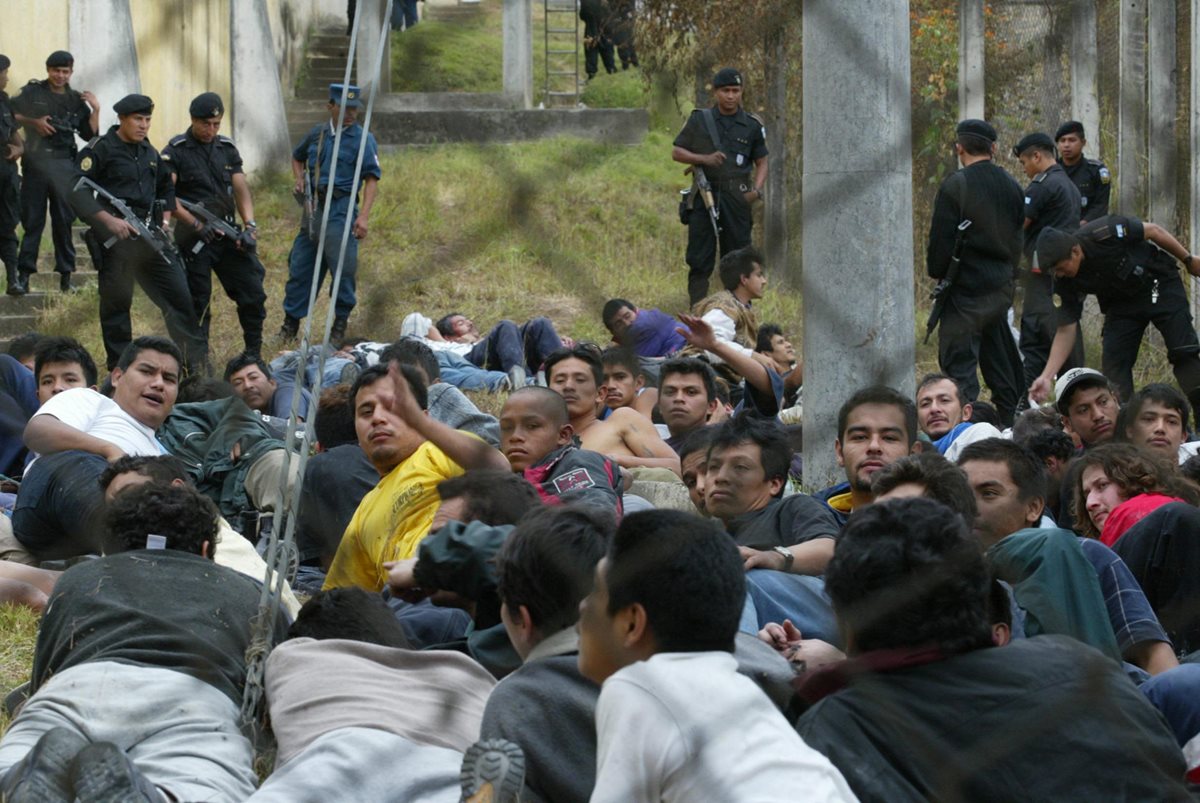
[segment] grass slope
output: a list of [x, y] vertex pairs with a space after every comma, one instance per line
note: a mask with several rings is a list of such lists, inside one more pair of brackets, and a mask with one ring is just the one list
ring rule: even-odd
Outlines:
[[[609, 146], [569, 139], [486, 147], [450, 145], [399, 151], [382, 156], [383, 177], [368, 236], [359, 251], [359, 306], [351, 320], [350, 333], [382, 340], [394, 339], [404, 314], [419, 310], [432, 317], [458, 310], [487, 326], [504, 317], [519, 320], [547, 314], [565, 334], [599, 341], [607, 338], [598, 315], [603, 302], [614, 295], [676, 313], [686, 308], [685, 230], [675, 218], [676, 190], [685, 185], [678, 165], [669, 160], [670, 135], [657, 130], [638, 146]], [[286, 179], [275, 175], [255, 182], [256, 216], [261, 227], [260, 254], [267, 269], [268, 341], [279, 325], [287, 256], [300, 219]], [[72, 334], [101, 355], [95, 289], [70, 296], [56, 296], [42, 323], [43, 331]], [[234, 307], [218, 288], [215, 292], [211, 354], [218, 365], [242, 349]], [[776, 281], [761, 305], [760, 320], [781, 322], [790, 332], [799, 329], [799, 294]], [[162, 316], [139, 290], [134, 309], [134, 333], [161, 332]], [[318, 308], [323, 316], [326, 297], [323, 293]]]

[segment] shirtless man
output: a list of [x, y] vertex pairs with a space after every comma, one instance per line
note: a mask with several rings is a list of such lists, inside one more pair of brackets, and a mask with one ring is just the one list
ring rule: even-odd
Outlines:
[[598, 352], [591, 347], [578, 346], [553, 352], [546, 360], [545, 369], [549, 387], [564, 397], [569, 411], [571, 425], [581, 440], [583, 448], [607, 455], [623, 468], [667, 468], [679, 477], [681, 472], [679, 457], [662, 439], [648, 419], [631, 408], [617, 408], [605, 421], [597, 420], [597, 413], [602, 405], [603, 369]]

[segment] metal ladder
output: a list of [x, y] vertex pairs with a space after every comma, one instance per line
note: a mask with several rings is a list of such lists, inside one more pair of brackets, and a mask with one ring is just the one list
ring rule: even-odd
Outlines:
[[544, 0], [545, 40], [545, 83], [544, 102], [546, 106], [574, 106], [579, 103], [580, 91], [580, 24], [578, 0]]

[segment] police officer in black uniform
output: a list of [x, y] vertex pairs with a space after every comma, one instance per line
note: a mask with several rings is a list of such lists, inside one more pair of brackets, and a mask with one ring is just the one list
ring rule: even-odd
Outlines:
[[1176, 260], [1193, 276], [1200, 276], [1200, 257], [1190, 254], [1173, 235], [1160, 226], [1131, 217], [1111, 215], [1092, 222], [1073, 233], [1050, 227], [1043, 230], [1036, 244], [1037, 261], [1044, 271], [1055, 276], [1054, 290], [1062, 301], [1054, 343], [1048, 362], [1030, 391], [1039, 401], [1048, 395], [1054, 375], [1060, 371], [1076, 334], [1085, 296], [1094, 293], [1105, 316], [1103, 331], [1103, 374], [1115, 383], [1122, 398], [1127, 400], [1133, 392], [1133, 370], [1145, 329], [1151, 322], [1161, 333], [1178, 384], [1200, 416], [1200, 348]]
[[[1054, 306], [1051, 275], [1040, 273], [1033, 263], [1034, 246], [1041, 231], [1048, 226], [1069, 232], [1077, 229], [1081, 214], [1081, 195], [1056, 160], [1054, 144], [1049, 135], [1037, 131], [1022, 138], [1013, 150], [1030, 182], [1025, 191], [1025, 234], [1024, 249], [1030, 269], [1023, 282], [1024, 297], [1020, 329], [1020, 349], [1024, 363], [1024, 384], [1027, 389], [1044, 369], [1055, 334], [1056, 315]], [[1073, 353], [1068, 368], [1083, 364], [1081, 339]]]
[[207, 343], [197, 321], [187, 285], [184, 266], [164, 230], [161, 235], [166, 246], [159, 252], [104, 200], [77, 182], [85, 176], [130, 207], [133, 213], [152, 228], [160, 223], [153, 219], [155, 203], [160, 202], [165, 224], [176, 204], [170, 171], [147, 139], [153, 108], [153, 100], [143, 95], [128, 95], [113, 106], [120, 122], [81, 151], [72, 200], [78, 214], [92, 226], [84, 237], [99, 272], [99, 314], [109, 371], [115, 367], [123, 350], [132, 340], [130, 312], [135, 279], [163, 313], [168, 332], [184, 354], [184, 370], [191, 373], [207, 371]]
[[598, 72], [597, 55], [602, 60], [607, 73], [615, 73], [614, 45], [609, 28], [611, 23], [611, 10], [606, 0], [580, 0], [580, 18], [584, 23], [585, 67], [587, 77], [590, 81]]
[[70, 184], [77, 152], [75, 135], [88, 141], [97, 135], [99, 128], [99, 100], [90, 92], [79, 92], [69, 86], [73, 69], [74, 57], [66, 51], [55, 51], [46, 59], [47, 79], [30, 81], [12, 102], [16, 118], [25, 128], [27, 147], [22, 161], [21, 218], [24, 232], [19, 255], [19, 269], [22, 286], [27, 288], [28, 276], [37, 270], [36, 264], [48, 202], [55, 255], [55, 271], [60, 272], [60, 286], [63, 291], [71, 290], [71, 274], [75, 269], [75, 251], [71, 229], [75, 216], [70, 203]]
[[8, 82], [8, 72], [11, 62], [7, 56], [0, 54], [0, 262], [4, 263], [7, 280], [7, 293], [11, 295], [22, 295], [26, 291], [18, 275], [18, 240], [16, 236], [16, 227], [20, 220], [19, 197], [19, 177], [16, 162], [23, 152], [23, 145], [18, 126], [12, 112], [7, 95], [4, 91]]
[[[745, 111], [741, 105], [743, 78], [738, 70], [726, 67], [717, 72], [712, 81], [713, 92], [716, 102], [712, 108], [694, 110], [673, 144], [672, 158], [676, 161], [703, 169], [713, 189], [714, 201], [719, 211], [720, 251], [721, 256], [751, 244], [752, 215], [751, 204], [762, 199], [767, 173], [767, 151], [764, 128], [760, 120]], [[694, 188], [691, 197], [692, 208], [688, 221], [688, 241], [686, 260], [689, 267], [688, 288], [690, 303], [694, 305], [708, 295], [708, 283], [716, 261], [718, 244], [708, 213]]]
[[1084, 127], [1079, 121], [1068, 121], [1061, 125], [1054, 136], [1059, 152], [1058, 162], [1081, 193], [1082, 225], [1107, 215], [1111, 189], [1111, 173], [1102, 161], [1085, 158], [1083, 151], [1087, 144]]
[[[935, 199], [927, 249], [927, 272], [933, 279], [946, 279], [958, 241], [962, 242], [960, 269], [949, 289], [940, 321], [938, 351], [940, 369], [958, 383], [970, 402], [979, 396], [977, 365], [990, 390], [1002, 423], [1010, 427], [1024, 389], [1020, 356], [1007, 322], [1007, 312], [1013, 303], [1015, 281], [1021, 256], [1024, 209], [1022, 189], [1005, 170], [994, 163], [997, 133], [985, 120], [969, 119], [958, 123], [955, 150], [963, 168], [944, 179]], [[971, 225], [958, 231], [966, 220]]]
[[[235, 303], [244, 341], [245, 353], [257, 356], [261, 353], [266, 296], [263, 286], [265, 270], [253, 249], [256, 243], [257, 231], [249, 185], [244, 174], [242, 158], [231, 139], [219, 134], [224, 111], [222, 100], [216, 93], [206, 92], [196, 97], [190, 104], [191, 125], [188, 131], [172, 139], [162, 153], [162, 158], [172, 173], [177, 201], [175, 237], [187, 269], [187, 279], [196, 315], [206, 339], [210, 333], [212, 274], [216, 274], [229, 298]], [[220, 236], [179, 203], [180, 199], [201, 205], [209, 212], [235, 227], [235, 214], [240, 216], [245, 225], [237, 241]]]

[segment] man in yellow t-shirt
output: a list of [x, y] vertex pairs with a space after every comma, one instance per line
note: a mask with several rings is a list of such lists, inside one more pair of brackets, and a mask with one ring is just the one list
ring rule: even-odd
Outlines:
[[363, 498], [344, 534], [325, 580], [324, 589], [355, 585], [375, 592], [383, 589], [388, 575], [383, 563], [414, 557], [421, 540], [427, 535], [440, 502], [436, 485], [469, 469], [493, 468], [511, 470], [501, 453], [476, 436], [448, 427], [430, 418], [426, 412], [426, 390], [415, 368], [394, 364], [367, 369], [358, 377], [351, 395], [359, 444], [381, 476], [378, 485]]

